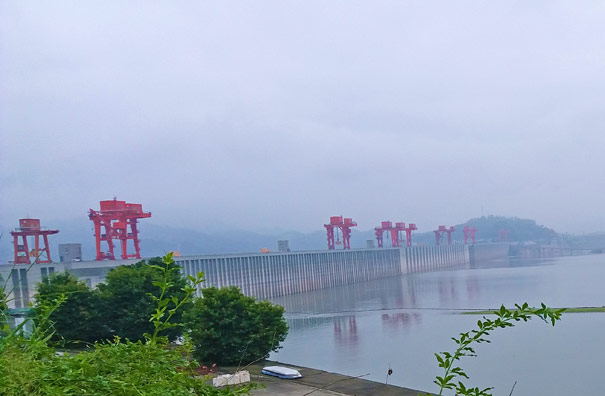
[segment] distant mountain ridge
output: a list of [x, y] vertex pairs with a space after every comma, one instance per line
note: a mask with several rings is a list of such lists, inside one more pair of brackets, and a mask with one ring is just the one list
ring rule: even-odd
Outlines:
[[[178, 251], [183, 255], [192, 255], [259, 252], [263, 248], [277, 251], [277, 240], [289, 240], [291, 250], [318, 250], [327, 248], [325, 229], [307, 233], [292, 231], [275, 232], [262, 234], [250, 231], [238, 230], [207, 232], [141, 222], [140, 228], [141, 250], [143, 257], [161, 256], [168, 251]], [[509, 241], [543, 241], [554, 238], [557, 234], [554, 230], [538, 224], [533, 220], [498, 216], [488, 216], [469, 220], [465, 223], [455, 225], [456, 230], [452, 237], [456, 241], [463, 241], [463, 227], [467, 225], [477, 228], [477, 241], [498, 241], [498, 229], [509, 229]], [[49, 225], [60, 230], [59, 234], [50, 237], [52, 259], [58, 261], [58, 243], [81, 243], [84, 260], [91, 260], [95, 258], [94, 231], [91, 222], [86, 219], [49, 223]], [[13, 251], [10, 229], [5, 228], [1, 231], [5, 234], [0, 241], [0, 262], [12, 261]], [[366, 240], [375, 240], [374, 229], [362, 231], [353, 229], [351, 239], [351, 248], [366, 248]], [[434, 244], [434, 233], [431, 231], [422, 233], [413, 233], [413, 242], [428, 245]], [[391, 243], [385, 232], [384, 245], [390, 247]]]

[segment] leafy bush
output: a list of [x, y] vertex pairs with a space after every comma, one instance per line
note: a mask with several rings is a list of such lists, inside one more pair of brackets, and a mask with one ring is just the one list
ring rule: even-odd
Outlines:
[[168, 293], [173, 286], [171, 279], [174, 273], [172, 258], [168, 254], [163, 261], [164, 266], [155, 267], [160, 275], [155, 283], [159, 291], [153, 300], [155, 309], [148, 319], [153, 331], [145, 337], [145, 342], [121, 342], [117, 337], [113, 342], [102, 344], [97, 342], [91, 349], [72, 355], [58, 356], [48, 342], [52, 336], [52, 314], [70, 299], [62, 294], [53, 299], [46, 299], [39, 303], [36, 310], [36, 321], [29, 337], [24, 337], [22, 329], [25, 322], [13, 329], [5, 329], [8, 333], [0, 339], [0, 388], [2, 395], [11, 396], [31, 395], [38, 396], [114, 395], [119, 396], [188, 396], [195, 395], [224, 396], [247, 395], [256, 385], [250, 384], [238, 387], [217, 389], [206, 384], [204, 380], [192, 376], [196, 363], [190, 359], [190, 346], [174, 347], [167, 346], [167, 337], [160, 337], [160, 333], [177, 325], [172, 321], [179, 308], [190, 302], [195, 288], [202, 280], [202, 274], [190, 278], [192, 284], [184, 286], [182, 299]]
[[[164, 275], [162, 258], [153, 258], [147, 263], [143, 261], [129, 266], [119, 266], [109, 271], [105, 283], [98, 284], [98, 289], [91, 290], [74, 276], [66, 272], [53, 274], [38, 284], [36, 297], [37, 305], [51, 304], [61, 295], [67, 296], [67, 301], [53, 312], [50, 318], [54, 324], [53, 341], [64, 340], [72, 346], [81, 341], [90, 343], [111, 339], [116, 336], [123, 340], [139, 341], [144, 339], [144, 334], [153, 332], [154, 328], [149, 318], [153, 313], [156, 305], [155, 299], [159, 298], [161, 291], [157, 286]], [[181, 276], [180, 268], [172, 262], [168, 265], [167, 294], [181, 301], [186, 293], [187, 280]], [[171, 317], [171, 323], [182, 323], [182, 312], [191, 304], [188, 300]], [[172, 340], [181, 334], [182, 330], [173, 325], [163, 331]]]
[[[0, 284], [0, 337], [5, 336], [5, 327], [8, 327], [8, 303], [7, 298], [5, 292], [5, 288], [3, 284]], [[0, 283], [2, 280], [0, 276]]]
[[[153, 258], [147, 264], [143, 261], [129, 266], [120, 266], [110, 270], [104, 283], [99, 284], [98, 288], [103, 302], [103, 317], [110, 327], [113, 335], [133, 341], [144, 340], [144, 333], [152, 333], [154, 329], [153, 325], [149, 320], [157, 305], [153, 298], [159, 298], [161, 291], [156, 285], [164, 276], [162, 258]], [[186, 293], [183, 289], [187, 286], [187, 280], [181, 275], [180, 268], [171, 260], [167, 279], [168, 285], [165, 293], [181, 301]], [[171, 323], [182, 323], [182, 311], [191, 304], [188, 302], [171, 317]], [[172, 340], [181, 334], [181, 329], [173, 327], [166, 330], [166, 335]]]
[[100, 340], [111, 338], [103, 313], [103, 303], [98, 292], [89, 289], [85, 283], [77, 279], [73, 274], [65, 273], [54, 273], [42, 280], [37, 286], [37, 292], [35, 298], [37, 305], [35, 309], [38, 313], [43, 307], [54, 304], [62, 296], [66, 296], [66, 301], [55, 309], [50, 315], [50, 319], [54, 324], [53, 341], [65, 340], [73, 345], [73, 341], [82, 341], [90, 343]]
[[59, 394], [58, 392], [52, 393], [43, 392], [42, 388], [46, 386], [44, 370], [49, 362], [54, 358], [54, 350], [48, 346], [47, 342], [51, 337], [53, 333], [47, 334], [45, 330], [50, 328], [49, 315], [67, 299], [62, 295], [51, 305], [41, 306], [38, 312], [37, 322], [39, 326], [34, 326], [32, 331], [28, 338], [23, 336], [23, 329], [27, 321], [22, 322], [17, 328], [11, 329], [5, 324], [2, 337], [0, 337], [0, 387], [3, 395], [11, 396], [24, 395], [47, 395]]
[[280, 343], [284, 341], [288, 331], [288, 326], [283, 317], [284, 308], [266, 301], [258, 301], [254, 298], [243, 295], [238, 287], [232, 286], [219, 289], [215, 287], [203, 288], [203, 297], [195, 300], [192, 308], [184, 314], [185, 327], [190, 331], [190, 337], [195, 348], [194, 355], [199, 361], [208, 363], [229, 364], [247, 363], [265, 357], [272, 351], [276, 351], [281, 348]]
[[117, 338], [114, 342], [96, 345], [92, 350], [69, 357], [53, 357], [52, 364], [46, 366], [42, 374], [55, 378], [51, 391], [60, 391], [60, 395], [137, 395], [156, 396], [227, 395], [247, 394], [252, 385], [229, 389], [216, 389], [193, 377], [195, 365], [188, 356], [188, 350], [182, 347], [168, 348], [162, 343], [122, 342]]
[[[2, 285], [0, 285], [0, 318], [5, 315], [8, 309], [7, 300], [5, 292], [5, 287]], [[1, 277], [0, 276], [0, 281], [2, 281]]]

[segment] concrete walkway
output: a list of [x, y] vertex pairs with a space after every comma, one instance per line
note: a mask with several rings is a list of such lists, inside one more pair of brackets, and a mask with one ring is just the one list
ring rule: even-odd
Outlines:
[[[319, 370], [275, 362], [266, 361], [262, 363], [252, 365], [246, 368], [250, 373], [252, 382], [263, 384], [266, 388], [254, 390], [250, 395], [257, 396], [303, 396], [307, 395], [318, 396], [396, 396], [416, 396], [425, 394], [425, 392], [380, 383]], [[296, 369], [304, 376], [300, 379], [292, 380], [286, 380], [260, 374], [263, 366], [278, 365]]]

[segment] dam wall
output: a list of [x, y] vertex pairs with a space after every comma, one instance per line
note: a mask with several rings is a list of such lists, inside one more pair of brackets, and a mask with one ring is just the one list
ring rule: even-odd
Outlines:
[[463, 245], [450, 246], [418, 246], [402, 248], [387, 248], [269, 253], [236, 255], [175, 257], [175, 262], [182, 267], [187, 276], [203, 271], [206, 279], [202, 286], [202, 293], [204, 287], [238, 286], [244, 294], [264, 299], [382, 278], [407, 274], [458, 268], [469, 263], [468, 247]]
[[470, 263], [470, 259], [468, 245], [454, 244], [455, 245], [435, 246], [416, 246], [399, 249], [402, 256], [402, 274], [436, 271], [441, 270], [458, 268], [463, 265]]
[[[203, 270], [206, 280], [198, 291], [199, 296], [205, 287], [238, 286], [244, 294], [263, 299], [377, 279], [401, 275], [449, 269], [463, 268], [470, 263], [468, 246], [462, 245], [446, 246], [417, 246], [401, 248], [385, 248], [264, 253], [188, 256], [174, 257], [175, 263], [182, 267], [184, 275], [194, 275]], [[128, 260], [115, 260], [36, 264], [32, 265], [0, 265], [0, 285], [6, 284], [10, 308], [25, 308], [33, 301], [36, 285], [46, 276], [54, 272], [69, 271], [92, 288], [103, 282], [108, 272], [117, 266], [133, 264], [141, 260], [132, 259]]]
[[484, 243], [469, 245], [469, 260], [472, 266], [476, 263], [485, 261], [501, 259], [509, 257], [510, 243], [506, 242], [501, 243]]
[[401, 256], [398, 249], [342, 250], [232, 255], [175, 257], [175, 262], [184, 268], [184, 274], [191, 275], [203, 271], [206, 281], [202, 283], [202, 288], [213, 286], [219, 287], [235, 285], [239, 287], [244, 294], [262, 299], [292, 294], [397, 275], [401, 274]]

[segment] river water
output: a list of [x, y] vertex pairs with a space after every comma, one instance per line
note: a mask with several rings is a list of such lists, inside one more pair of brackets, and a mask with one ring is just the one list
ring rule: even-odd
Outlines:
[[[605, 306], [605, 255], [591, 255], [535, 260], [506, 260], [483, 263], [473, 268], [409, 275], [276, 298], [271, 301], [285, 306], [290, 330], [282, 349], [270, 357], [274, 360], [355, 376], [370, 374], [363, 378], [385, 383], [388, 367], [394, 370], [387, 383], [427, 391], [435, 391], [434, 376], [443, 374], [433, 354], [439, 351], [452, 351], [456, 348], [451, 337], [474, 328], [480, 316], [459, 314], [461, 309], [492, 309], [524, 302], [537, 306], [542, 302], [551, 307]], [[509, 395], [514, 384], [513, 396], [558, 395], [605, 395], [605, 386], [601, 380], [605, 367], [605, 313], [567, 313], [554, 327], [536, 318], [527, 323], [520, 322], [516, 327], [496, 330], [490, 337], [491, 343], [476, 346], [477, 357], [463, 358], [460, 364], [471, 378], [464, 383], [471, 386], [493, 387], [493, 395]]]

